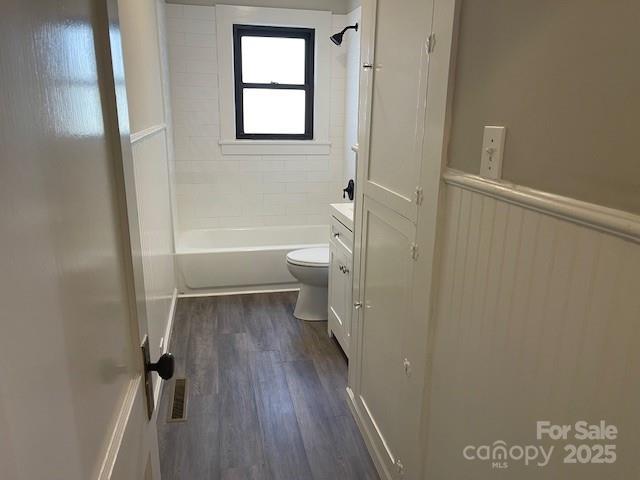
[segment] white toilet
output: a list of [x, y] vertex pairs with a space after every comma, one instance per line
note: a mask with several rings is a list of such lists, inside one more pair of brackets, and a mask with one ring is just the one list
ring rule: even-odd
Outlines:
[[326, 321], [328, 317], [328, 278], [329, 256], [329, 246], [296, 250], [288, 253], [286, 257], [287, 267], [292, 276], [300, 282], [301, 286], [294, 313], [295, 318], [308, 321]]

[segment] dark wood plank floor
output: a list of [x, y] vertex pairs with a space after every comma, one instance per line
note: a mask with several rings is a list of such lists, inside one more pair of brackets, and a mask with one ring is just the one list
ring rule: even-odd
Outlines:
[[176, 358], [176, 377], [186, 376], [189, 384], [189, 402], [186, 422], [166, 422], [173, 386], [171, 381], [165, 386], [160, 405], [158, 424], [162, 480], [247, 479], [299, 480], [314, 479], [348, 480], [378, 479], [377, 474], [346, 403], [347, 362], [337, 343], [328, 337], [326, 322], [302, 322], [292, 316], [297, 292], [190, 298], [180, 299], [177, 308], [171, 350]]

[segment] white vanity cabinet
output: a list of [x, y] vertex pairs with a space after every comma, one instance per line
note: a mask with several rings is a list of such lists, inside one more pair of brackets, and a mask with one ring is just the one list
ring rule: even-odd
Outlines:
[[328, 332], [336, 338], [347, 357], [349, 357], [351, 330], [352, 290], [353, 212], [353, 204], [332, 204], [331, 208], [330, 223], [331, 229], [330, 244], [328, 307]]

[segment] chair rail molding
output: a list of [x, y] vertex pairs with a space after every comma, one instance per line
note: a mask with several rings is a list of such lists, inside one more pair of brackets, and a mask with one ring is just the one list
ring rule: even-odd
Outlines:
[[466, 190], [472, 191], [533, 210], [617, 236], [640, 244], [640, 216], [631, 213], [586, 202], [563, 196], [553, 194], [504, 181], [489, 180], [479, 176], [465, 173], [448, 168], [443, 175], [444, 182], [448, 185], [454, 185]]
[[158, 133], [167, 129], [167, 125], [163, 123], [162, 124], [154, 125], [138, 132], [131, 133], [130, 138], [131, 143], [134, 144], [148, 137]]

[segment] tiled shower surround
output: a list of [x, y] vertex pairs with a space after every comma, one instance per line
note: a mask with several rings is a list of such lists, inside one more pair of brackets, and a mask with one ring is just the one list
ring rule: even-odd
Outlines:
[[[354, 158], [348, 154], [350, 145], [345, 145], [345, 110], [356, 116], [353, 108], [345, 109], [348, 71], [347, 63], [358, 56], [348, 52], [356, 43], [345, 42], [341, 47], [331, 46], [332, 64], [316, 68], [331, 68], [331, 102], [330, 131], [331, 153], [326, 155], [222, 155], [219, 143], [220, 133], [217, 48], [216, 43], [215, 7], [167, 5], [171, 97], [174, 125], [177, 219], [177, 231], [208, 228], [327, 224], [328, 203], [342, 201], [342, 190], [354, 170]], [[359, 10], [347, 15], [332, 15], [333, 29], [338, 32]], [[317, 37], [316, 42], [326, 40]], [[357, 122], [355, 117], [348, 122]]]

